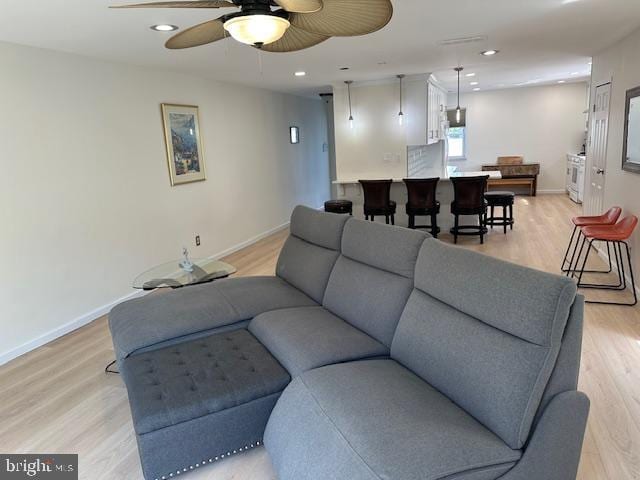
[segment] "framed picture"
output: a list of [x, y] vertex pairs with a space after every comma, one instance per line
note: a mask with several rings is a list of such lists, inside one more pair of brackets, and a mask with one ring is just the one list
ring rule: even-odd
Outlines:
[[640, 173], [640, 87], [638, 87], [627, 91], [626, 96], [625, 119], [624, 129], [623, 152], [622, 166], [623, 170], [636, 173]]
[[299, 131], [299, 127], [295, 126], [291, 126], [290, 129], [290, 143], [293, 144], [297, 144], [300, 142]]
[[161, 104], [170, 180], [172, 186], [206, 180], [205, 167], [197, 106]]

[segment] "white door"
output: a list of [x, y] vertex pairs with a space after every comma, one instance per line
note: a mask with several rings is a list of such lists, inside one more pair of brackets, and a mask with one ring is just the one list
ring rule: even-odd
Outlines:
[[603, 213], [603, 205], [605, 182], [609, 113], [611, 90], [611, 83], [607, 83], [596, 88], [594, 101], [590, 125], [591, 130], [590, 135], [590, 144], [588, 154], [588, 159], [589, 171], [587, 172], [585, 213], [589, 215], [598, 215]]

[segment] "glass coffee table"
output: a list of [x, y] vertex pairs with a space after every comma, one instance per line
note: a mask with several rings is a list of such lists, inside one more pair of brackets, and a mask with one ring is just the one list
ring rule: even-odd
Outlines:
[[136, 278], [133, 283], [133, 289], [152, 290], [159, 288], [178, 288], [205, 283], [224, 278], [236, 273], [236, 268], [224, 262], [204, 258], [206, 259], [192, 259], [191, 271], [187, 271], [180, 266], [181, 260], [177, 260], [157, 266], [143, 273]]

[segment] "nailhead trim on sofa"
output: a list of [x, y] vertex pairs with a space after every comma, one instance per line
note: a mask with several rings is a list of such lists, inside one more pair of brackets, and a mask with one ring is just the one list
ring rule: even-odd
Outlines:
[[211, 458], [182, 469], [183, 470], [178, 470], [174, 473], [167, 474], [155, 479], [156, 480], [165, 480], [204, 466], [215, 462], [236, 454], [244, 452], [257, 447], [261, 445], [261, 440], [250, 444], [235, 450]]

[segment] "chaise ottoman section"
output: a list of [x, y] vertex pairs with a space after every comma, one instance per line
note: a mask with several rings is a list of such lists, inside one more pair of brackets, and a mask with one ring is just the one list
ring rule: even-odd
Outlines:
[[147, 480], [169, 478], [253, 447], [260, 444], [268, 418], [280, 394], [290, 380], [290, 376], [271, 354], [245, 329], [217, 334], [164, 348], [131, 356], [121, 361], [121, 372], [127, 388], [144, 476]]

